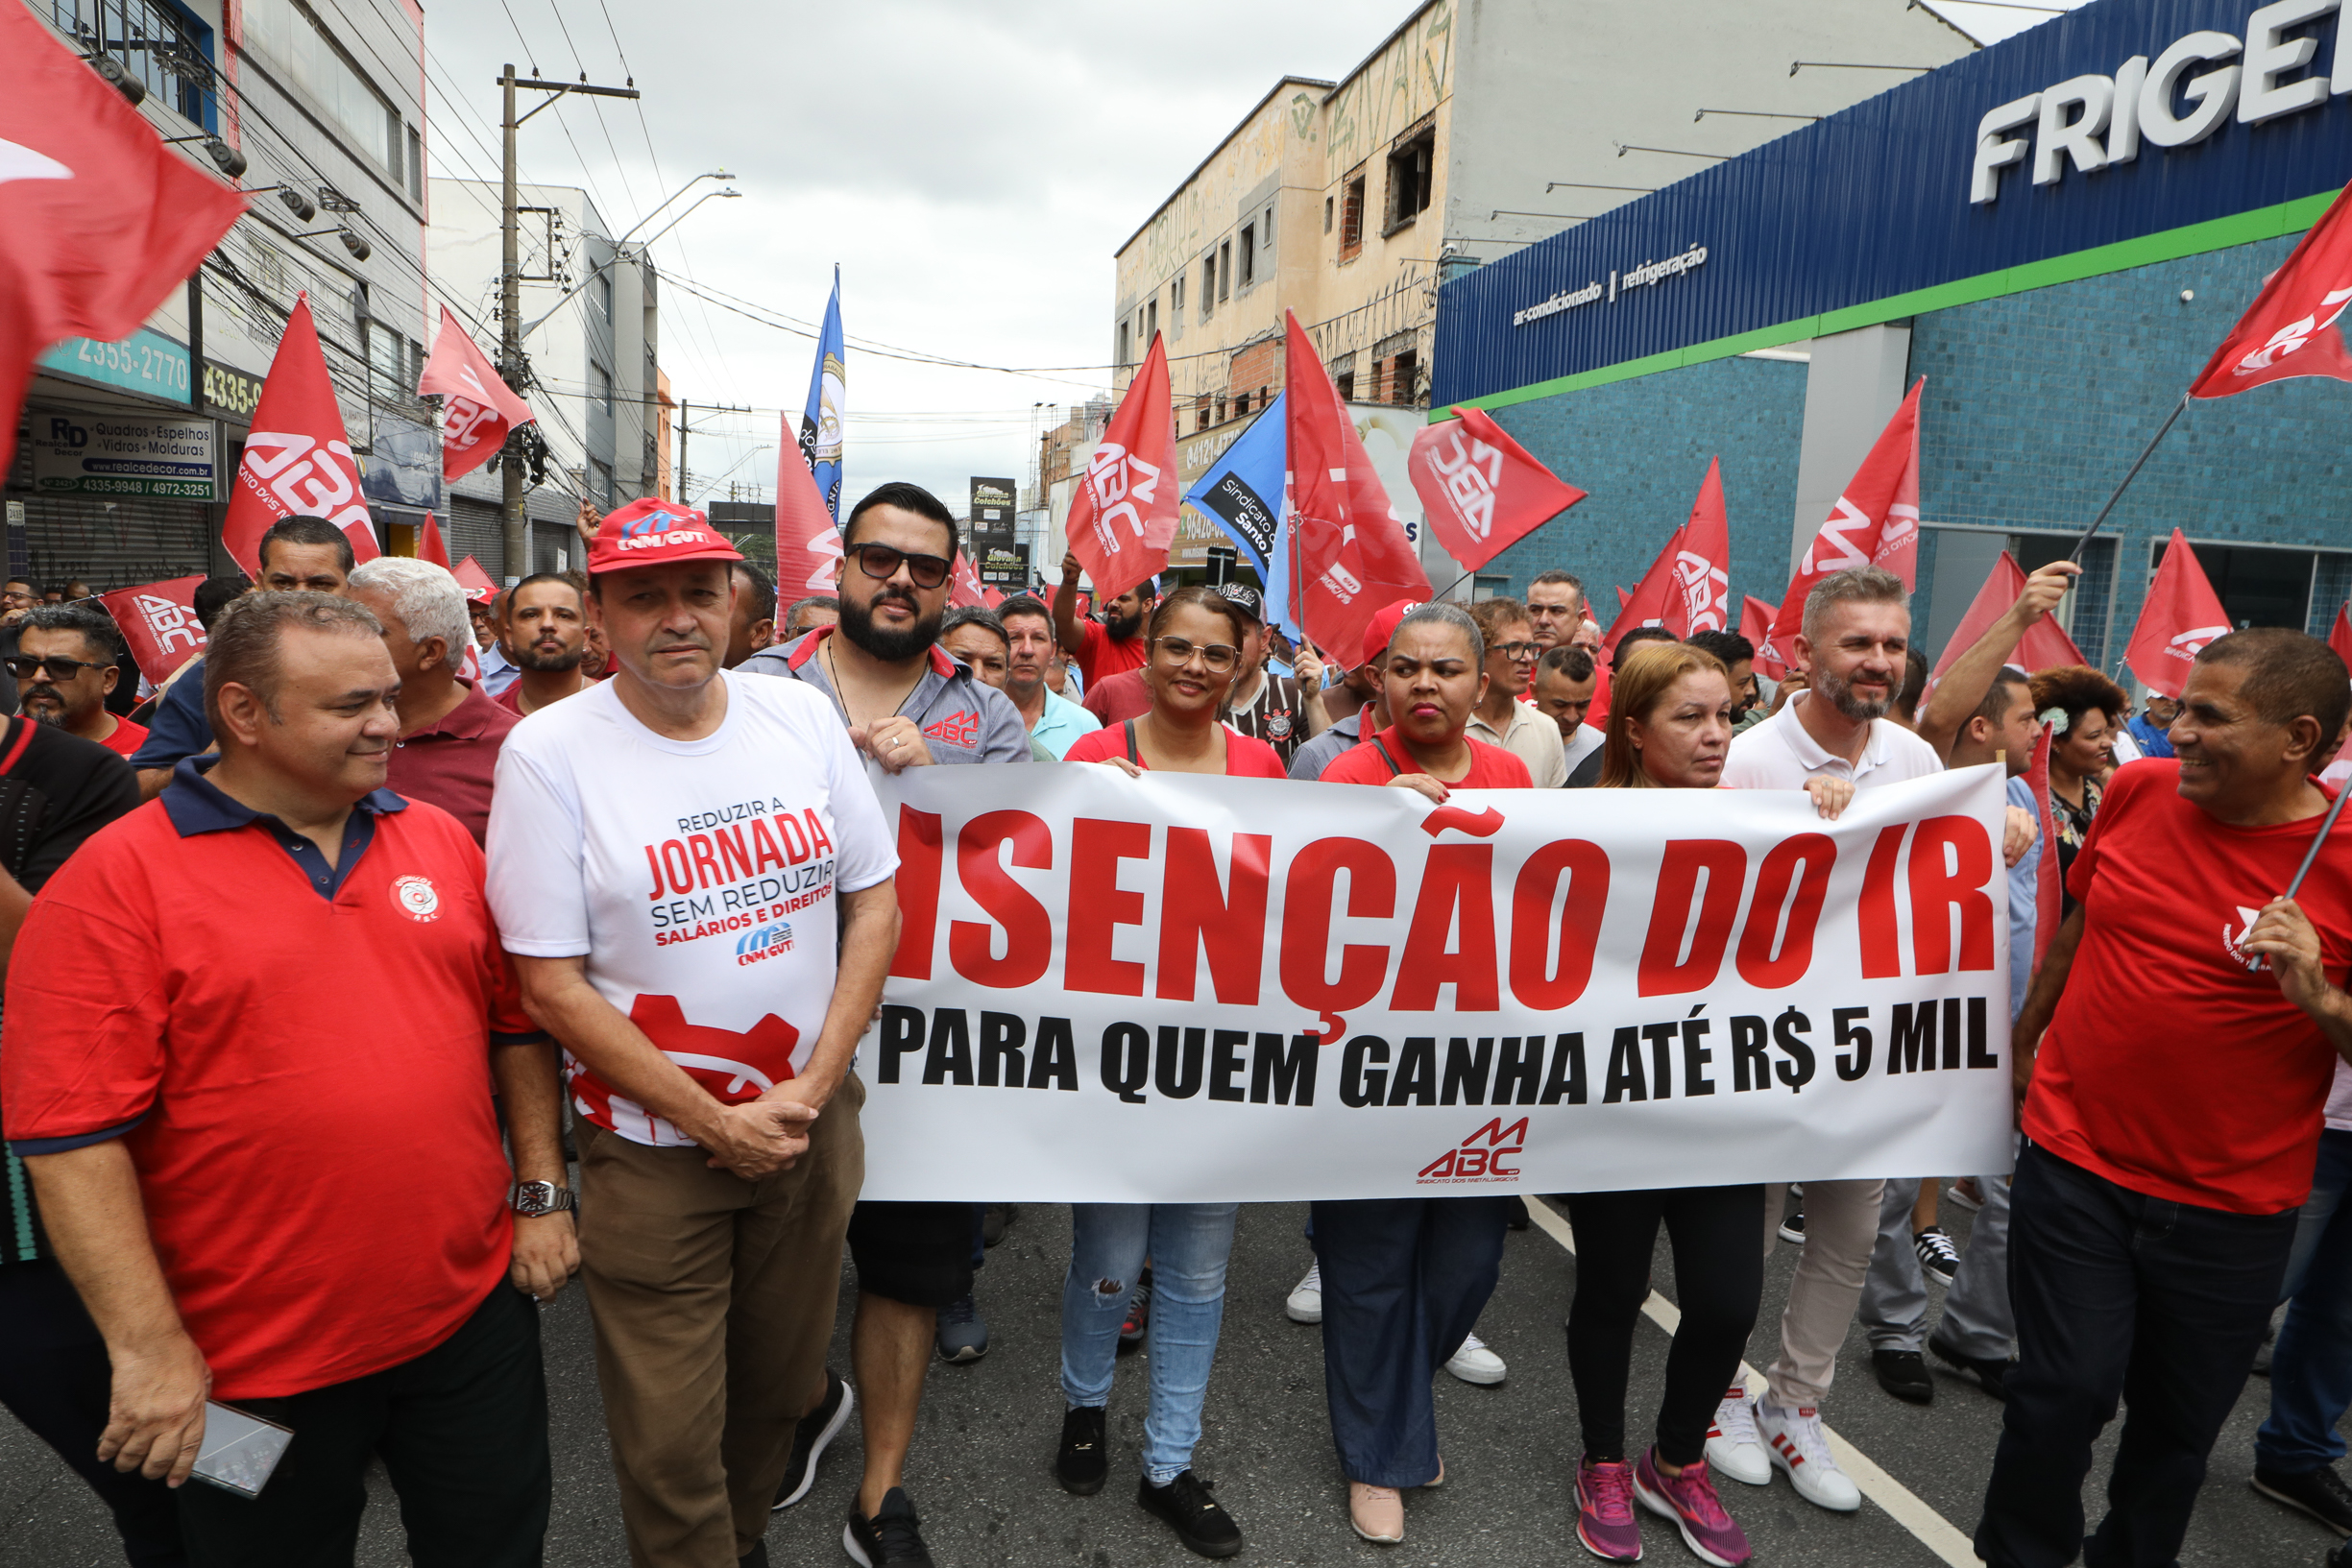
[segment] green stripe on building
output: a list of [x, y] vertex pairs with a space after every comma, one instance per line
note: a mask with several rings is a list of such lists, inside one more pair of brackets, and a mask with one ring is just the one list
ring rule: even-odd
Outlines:
[[[2314, 225], [2339, 193], [2330, 189], [2303, 199], [1961, 279], [1514, 389], [1462, 401], [1458, 406], [1493, 409], [1898, 320], [1921, 314], [2300, 232]], [[1432, 422], [1449, 417], [1449, 407], [1430, 410]]]

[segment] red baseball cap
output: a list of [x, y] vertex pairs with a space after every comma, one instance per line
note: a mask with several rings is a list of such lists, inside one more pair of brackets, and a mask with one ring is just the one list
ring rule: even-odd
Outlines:
[[1359, 665], [1374, 663], [1383, 655], [1405, 615], [1422, 605], [1423, 601], [1405, 599], [1397, 601], [1376, 613], [1366, 629]]
[[679, 504], [649, 497], [626, 504], [606, 516], [591, 546], [588, 567], [591, 575], [633, 566], [705, 561], [740, 561], [742, 554], [710, 525], [706, 513]]

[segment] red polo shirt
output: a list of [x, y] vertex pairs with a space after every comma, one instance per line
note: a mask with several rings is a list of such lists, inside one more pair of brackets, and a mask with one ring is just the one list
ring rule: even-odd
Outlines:
[[520, 722], [521, 714], [473, 686], [468, 688], [461, 703], [433, 724], [403, 737], [389, 759], [386, 786], [400, 796], [435, 805], [459, 819], [479, 845], [485, 844], [496, 765], [506, 735]]
[[[1400, 773], [1418, 771], [1396, 728], [1392, 727], [1342, 753], [1323, 768], [1318, 783], [1383, 784]], [[1464, 779], [1450, 783], [1448, 788], [1476, 789], [1532, 786], [1532, 778], [1523, 760], [1508, 750], [1465, 736], [1471, 753], [1471, 769]]]
[[0, 1101], [13, 1152], [37, 1156], [122, 1136], [136, 1166], [149, 1232], [180, 1313], [226, 1400], [287, 1396], [398, 1366], [441, 1343], [503, 1279], [511, 1251], [510, 1175], [493, 1108], [488, 1057], [493, 1029], [532, 1037], [487, 908], [482, 854], [449, 814], [379, 790], [352, 811], [336, 867], [276, 821], [238, 805], [199, 776], [189, 759], [161, 796], [92, 837], [47, 884], [16, 939], [0, 1049]]

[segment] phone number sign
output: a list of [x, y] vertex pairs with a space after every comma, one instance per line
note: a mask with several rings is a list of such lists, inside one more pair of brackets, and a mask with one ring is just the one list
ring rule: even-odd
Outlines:
[[38, 412], [33, 417], [30, 442], [36, 493], [160, 496], [205, 501], [216, 500], [217, 426], [209, 420], [148, 420]]
[[104, 343], [81, 337], [64, 339], [39, 357], [39, 368], [129, 391], [158, 396], [174, 401], [187, 402], [191, 388], [190, 351], [183, 346], [144, 327], [119, 343]]

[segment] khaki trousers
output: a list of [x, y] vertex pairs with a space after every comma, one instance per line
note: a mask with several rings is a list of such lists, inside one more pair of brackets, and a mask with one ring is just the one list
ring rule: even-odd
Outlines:
[[[1803, 1205], [1806, 1237], [1782, 1319], [1782, 1353], [1765, 1371], [1769, 1399], [1782, 1409], [1819, 1406], [1832, 1383], [1836, 1359], [1855, 1315], [1877, 1239], [1883, 1180], [1806, 1181]], [[1777, 1232], [1786, 1200], [1787, 1183], [1764, 1187], [1762, 1244], [1767, 1259], [1777, 1243]]]
[[862, 1083], [852, 1073], [811, 1128], [811, 1148], [791, 1168], [753, 1182], [709, 1167], [700, 1147], [650, 1147], [580, 1122], [582, 1279], [593, 1310], [599, 1379], [633, 1563], [639, 1568], [732, 1568], [762, 1540], [810, 1391], [818, 1387], [836, 1319], [844, 1233], [863, 1176]]

